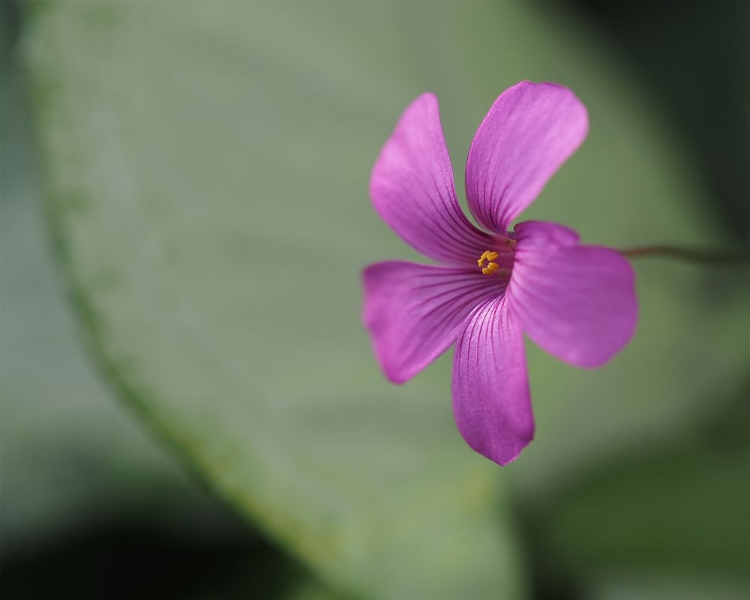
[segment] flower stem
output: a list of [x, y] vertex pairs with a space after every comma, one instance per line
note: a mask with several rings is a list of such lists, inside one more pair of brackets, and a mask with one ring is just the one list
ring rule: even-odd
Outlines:
[[651, 246], [632, 247], [618, 250], [622, 255], [633, 258], [647, 256], [672, 258], [694, 262], [710, 263], [714, 264], [719, 263], [738, 263], [750, 261], [750, 254], [734, 251], [721, 251], [664, 245], [653, 245]]

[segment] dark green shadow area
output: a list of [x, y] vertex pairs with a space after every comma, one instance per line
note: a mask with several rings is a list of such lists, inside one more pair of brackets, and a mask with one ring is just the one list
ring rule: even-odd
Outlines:
[[[535, 599], [584, 599], [624, 597], [686, 599], [712, 598], [741, 599], [750, 595], [750, 550], [747, 509], [750, 504], [750, 457], [747, 451], [750, 440], [750, 409], [747, 402], [750, 386], [747, 381], [727, 411], [697, 424], [690, 434], [654, 447], [644, 448], [636, 455], [622, 457], [571, 481], [554, 496], [535, 506], [519, 505], [527, 547], [527, 561], [532, 567]], [[621, 596], [624, 588], [633, 596]]]
[[689, 144], [689, 150], [702, 166], [703, 175], [714, 192], [712, 212], [727, 230], [728, 240], [748, 247], [750, 240], [750, 147], [747, 140], [750, 123], [750, 36], [747, 31], [750, 20], [750, 2], [719, 1], [715, 2], [684, 2], [677, 7], [673, 2], [572, 2], [572, 8], [585, 15], [626, 56], [654, 92], [664, 117], [670, 120]]
[[[207, 539], [196, 538], [161, 526], [148, 514], [109, 515], [108, 520], [78, 529], [65, 537], [55, 538], [26, 556], [11, 556], [4, 560], [0, 572], [2, 583], [2, 597], [22, 599], [40, 598], [81, 599], [194, 599], [212, 597], [231, 599], [257, 599], [286, 597], [300, 579], [306, 576], [305, 572], [267, 540], [258, 536], [241, 522], [235, 520], [236, 535]], [[223, 518], [232, 519], [231, 514], [227, 512]]]

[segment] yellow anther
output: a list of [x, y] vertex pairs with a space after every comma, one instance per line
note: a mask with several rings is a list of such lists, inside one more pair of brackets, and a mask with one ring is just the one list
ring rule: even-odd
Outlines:
[[[510, 247], [510, 251], [503, 247], [499, 247], [499, 251], [485, 250], [476, 262], [483, 275], [497, 275], [503, 278], [509, 277], [510, 275], [516, 240], [507, 238], [501, 241], [506, 247]], [[499, 258], [500, 262], [493, 262]]]
[[499, 257], [499, 253], [493, 251], [485, 250], [477, 261], [478, 266], [481, 268], [483, 274], [487, 275], [491, 275], [497, 272], [501, 267], [493, 261]]
[[489, 262], [487, 266], [483, 268], [482, 269], [482, 273], [486, 275], [490, 275], [494, 273], [500, 269], [500, 268], [498, 264], [493, 262]]

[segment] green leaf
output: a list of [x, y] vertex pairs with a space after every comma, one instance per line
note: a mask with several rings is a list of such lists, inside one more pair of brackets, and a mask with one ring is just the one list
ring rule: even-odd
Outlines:
[[[82, 524], [99, 523], [114, 515], [149, 508], [162, 524], [171, 523], [183, 532], [195, 522], [216, 522], [216, 505], [186, 477], [175, 460], [154, 440], [145, 435], [139, 423], [116, 403], [85, 355], [77, 325], [60, 287], [39, 210], [40, 194], [29, 139], [29, 108], [25, 103], [23, 80], [11, 41], [14, 35], [7, 26], [7, 5], [2, 7], [2, 85], [0, 89], [2, 142], [0, 146], [0, 211], [0, 254], [2, 258], [0, 366], [2, 465], [0, 476], [3, 559], [29, 553], [37, 543], [58, 539]], [[172, 504], [180, 499], [179, 512]]]
[[[227, 497], [340, 587], [377, 596], [518, 594], [521, 576], [505, 514], [496, 510], [490, 475], [495, 469], [466, 450], [455, 432], [446, 395], [448, 372], [410, 387], [408, 400], [399, 397], [378, 373], [359, 322], [359, 270], [365, 260], [385, 257], [393, 244], [385, 228], [377, 229], [365, 193], [370, 163], [407, 95], [392, 93], [391, 108], [384, 110], [389, 90], [359, 68], [381, 44], [374, 32], [362, 37], [374, 20], [388, 27], [394, 9], [375, 6], [339, 10], [255, 4], [195, 5], [186, 12], [171, 6], [118, 4], [89, 7], [48, 6], [36, 16], [32, 38], [39, 126], [48, 170], [52, 220], [80, 311], [111, 378], [145, 418]], [[342, 51], [362, 38], [358, 55]]]
[[746, 392], [746, 387], [728, 417], [696, 423], [691, 434], [675, 442], [664, 443], [592, 474], [569, 489], [537, 519], [538, 543], [548, 555], [547, 561], [561, 563], [581, 577], [602, 598], [682, 598], [696, 600], [700, 598], [746, 598], [750, 590], [747, 573], [750, 556], [747, 537], [750, 494]]
[[[379, 374], [359, 319], [359, 271], [365, 263], [396, 257], [416, 257], [376, 217], [366, 196], [372, 161], [407, 103], [427, 88], [438, 94], [454, 163], [460, 168], [475, 128], [498, 93], [520, 79], [556, 80], [571, 86], [591, 109], [591, 138], [548, 188], [528, 215], [577, 226], [587, 241], [616, 244], [662, 241], [717, 241], [698, 224], [699, 188], [633, 84], [611, 69], [611, 57], [575, 23], [513, 3], [189, 3], [49, 3], [35, 14], [28, 40], [40, 144], [46, 167], [50, 219], [79, 310], [100, 360], [124, 397], [214, 486], [339, 588], [377, 597], [519, 597], [524, 581], [505, 499], [509, 483], [498, 468], [468, 450], [454, 428], [450, 407], [450, 359], [444, 358], [402, 389], [387, 385]], [[746, 350], [731, 335], [739, 304], [731, 289], [719, 302], [700, 292], [707, 277], [694, 269], [652, 264], [640, 269], [641, 326], [634, 344], [613, 365], [595, 373], [571, 370], [532, 350], [530, 364], [538, 421], [537, 440], [511, 469], [526, 495], [542, 494], [573, 469], [631, 444], [635, 430], [649, 436], [680, 425], [679, 415], [694, 413], [701, 392], [732, 377], [743, 367]], [[681, 375], [700, 360], [705, 369], [692, 380]], [[705, 360], [705, 354], [730, 349], [730, 360]]]

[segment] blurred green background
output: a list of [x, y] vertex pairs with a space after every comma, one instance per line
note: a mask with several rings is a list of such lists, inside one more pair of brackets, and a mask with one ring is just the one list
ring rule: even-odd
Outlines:
[[591, 135], [525, 216], [562, 222], [581, 231], [585, 241], [616, 246], [673, 243], [747, 250], [750, 233], [748, 194], [750, 69], [749, 3], [186, 3], [114, 2], [2, 3], [1, 171], [1, 563], [0, 584], [4, 598], [417, 598], [741, 599], [750, 597], [750, 409], [750, 325], [747, 266], [698, 266], [648, 258], [636, 263], [641, 316], [635, 341], [607, 367], [593, 372], [568, 368], [528, 344], [537, 438], [517, 461], [503, 470], [468, 450], [454, 427], [450, 405], [450, 352], [405, 386], [390, 386], [381, 377], [360, 322], [359, 270], [370, 261], [417, 257], [375, 216], [366, 193], [371, 165], [404, 107], [423, 90], [437, 93], [460, 196], [466, 151], [478, 124], [499, 92], [522, 79], [558, 81], [572, 88], [590, 109]]

